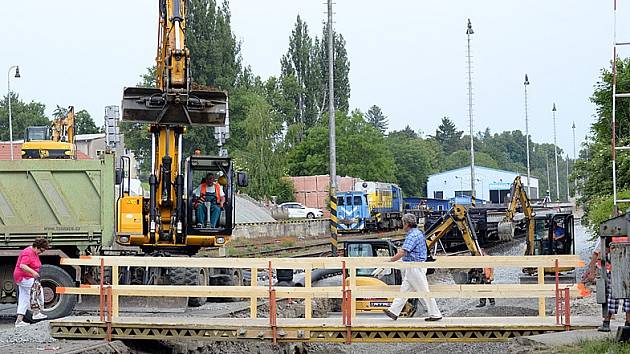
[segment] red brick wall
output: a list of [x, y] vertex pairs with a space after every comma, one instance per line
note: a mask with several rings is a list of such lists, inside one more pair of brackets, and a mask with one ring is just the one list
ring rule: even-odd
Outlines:
[[[326, 216], [327, 214], [327, 208], [329, 184], [329, 175], [318, 175], [316, 176], [302, 176], [290, 177], [291, 180], [294, 186], [295, 192], [294, 194], [296, 202], [301, 203], [308, 207], [318, 208], [323, 210]], [[337, 182], [338, 192], [344, 192], [353, 190], [354, 185], [356, 181], [361, 181], [361, 179], [353, 177], [346, 176], [344, 177], [337, 177]]]

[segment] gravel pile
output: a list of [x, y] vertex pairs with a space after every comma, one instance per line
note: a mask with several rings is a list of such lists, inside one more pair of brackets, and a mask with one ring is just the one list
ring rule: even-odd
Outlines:
[[0, 343], [10, 343], [14, 344], [21, 343], [52, 343], [58, 341], [50, 336], [50, 329], [48, 321], [43, 321], [28, 326], [17, 328], [10, 328], [0, 332]]

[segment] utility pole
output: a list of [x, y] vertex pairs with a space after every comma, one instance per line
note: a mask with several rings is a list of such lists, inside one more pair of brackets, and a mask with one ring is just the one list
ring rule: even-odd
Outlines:
[[[572, 126], [573, 136], [573, 165], [575, 169], [575, 163], [577, 158], [576, 155], [576, 145], [575, 130], [576, 126], [574, 121]], [[574, 182], [574, 194], [578, 193], [577, 192], [577, 178]]]
[[547, 181], [547, 195], [550, 199], [551, 193], [550, 189], [551, 187], [550, 174], [549, 170], [549, 166], [548, 155], [546, 151], [545, 153], [546, 163]]
[[471, 201], [474, 205], [474, 200], [476, 195], [475, 184], [475, 169], [474, 148], [473, 117], [472, 78], [471, 55], [471, 35], [474, 33], [470, 19], [468, 19], [467, 30], [466, 32], [467, 36], [467, 48], [468, 70], [468, 102], [470, 137], [470, 145], [471, 167], [471, 191], [472, 195]]
[[334, 42], [333, 25], [333, 5], [332, 0], [327, 0], [328, 18], [328, 69], [329, 73], [328, 77], [329, 91], [329, 153], [330, 190], [329, 194], [331, 217], [330, 231], [331, 241], [332, 255], [337, 257], [337, 207], [336, 192], [337, 188], [336, 177], [336, 133], [334, 97], [334, 60], [333, 56], [334, 52], [333, 47]]
[[566, 180], [567, 196], [567, 200], [568, 202], [570, 197], [569, 180], [569, 155], [567, 152], [566, 159]]
[[552, 110], [553, 118], [553, 134], [555, 162], [556, 180], [556, 186], [557, 198], [558, 202], [560, 200], [559, 185], [558, 164], [558, 155], [557, 151], [556, 132], [556, 106], [554, 102]]
[[526, 145], [527, 153], [526, 151], [527, 165], [527, 194], [531, 199], [530, 178], [530, 153], [529, 144], [528, 121], [528, 107], [527, 92], [527, 88], [530, 83], [528, 79], [528, 75], [525, 74], [524, 86], [525, 106], [525, 115], [526, 141]]

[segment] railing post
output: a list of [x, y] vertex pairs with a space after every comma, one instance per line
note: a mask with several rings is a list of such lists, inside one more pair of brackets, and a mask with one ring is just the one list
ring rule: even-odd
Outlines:
[[[312, 317], [312, 297], [307, 296], [304, 300], [305, 318], [306, 319], [311, 319]], [[308, 289], [312, 288], [311, 287], [312, 277], [312, 268], [308, 268], [306, 269], [305, 270], [305, 280], [304, 287]]]
[[273, 262], [269, 261], [268, 265], [269, 277], [268, 275], [269, 283], [269, 311], [270, 315], [269, 318], [270, 324], [272, 331], [273, 344], [277, 344], [277, 314], [276, 291], [273, 287], [272, 267], [272, 263]]
[[[252, 266], [251, 270], [250, 285], [254, 291], [258, 286], [258, 268]], [[250, 318], [252, 319], [256, 319], [257, 317], [257, 296], [256, 298], [255, 296], [250, 298]], [[271, 273], [269, 277], [271, 283]], [[252, 292], [255, 293], [255, 291]]]
[[107, 288], [107, 310], [106, 325], [107, 323], [106, 332], [106, 341], [111, 342], [112, 338], [112, 291], [113, 293], [111, 284]]
[[[119, 267], [117, 266], [111, 266], [111, 271], [112, 269], [111, 275], [112, 279], [111, 280], [111, 287], [115, 287], [120, 284], [119, 283]], [[117, 294], [112, 294], [112, 309], [113, 317], [118, 317], [119, 315], [119, 298]]]
[[556, 296], [555, 303], [555, 310], [556, 324], [560, 324], [561, 321], [560, 318], [561, 298], [562, 294], [560, 294], [559, 285], [559, 263], [558, 259], [555, 259], [555, 292]]
[[105, 302], [104, 295], [104, 259], [100, 258], [100, 277], [99, 298], [99, 306], [100, 322], [104, 321], [105, 317], [104, 310]]
[[570, 289], [565, 287], [564, 291], [565, 309], [565, 328], [567, 331], [570, 330], [571, 323], [570, 320]]
[[[538, 311], [539, 317], [545, 317], [546, 315], [546, 300], [544, 296], [542, 296], [538, 298]], [[537, 272], [537, 280], [539, 285], [544, 285], [545, 275], [545, 267], [543, 266], [539, 266]]]

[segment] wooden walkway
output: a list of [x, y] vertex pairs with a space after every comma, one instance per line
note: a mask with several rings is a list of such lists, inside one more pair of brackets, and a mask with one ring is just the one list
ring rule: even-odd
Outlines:
[[[84, 257], [80, 259], [62, 259], [61, 265], [99, 266], [102, 275], [105, 267], [111, 267], [113, 285], [82, 285], [77, 288], [57, 288], [57, 292], [65, 295], [100, 296], [100, 313], [98, 317], [72, 317], [51, 321], [52, 335], [56, 338], [152, 339], [157, 340], [173, 339], [242, 340], [270, 340], [274, 342], [405, 342], [456, 341], [506, 341], [513, 337], [597, 326], [582, 319], [570, 317], [570, 298], [580, 296], [581, 290], [577, 285], [560, 287], [559, 283], [544, 284], [544, 271], [546, 267], [574, 267], [580, 264], [578, 256], [485, 256], [481, 257], [437, 257], [437, 261], [428, 263], [389, 262], [387, 258], [343, 257], [290, 259], [282, 258], [249, 258], [121, 257]], [[440, 298], [538, 298], [538, 316], [524, 317], [447, 318], [437, 322], [427, 322], [422, 318], [404, 318], [394, 321], [379, 313], [367, 314], [357, 311], [357, 300], [376, 298], [391, 300], [396, 297], [413, 298], [431, 297]], [[431, 285], [430, 292], [401, 292], [399, 286], [361, 286], [357, 284], [357, 270], [367, 268], [400, 269], [416, 267], [450, 268], [482, 268], [487, 266], [514, 268], [532, 267], [538, 270], [537, 284], [494, 284], [490, 285], [470, 284], [447, 284]], [[143, 267], [184, 267], [201, 268], [224, 267], [228, 265], [235, 268], [251, 269], [251, 279], [257, 279], [259, 269], [271, 274], [277, 269], [304, 269], [306, 287], [290, 287], [262, 286], [255, 282], [248, 286], [118, 285], [118, 267], [138, 266]], [[250, 302], [249, 318], [137, 317], [119, 316], [119, 303], [120, 296], [169, 297], [227, 297], [248, 298]], [[347, 278], [340, 286], [310, 287], [313, 269], [340, 269]], [[313, 318], [312, 299], [341, 299], [342, 316], [338, 318]], [[284, 298], [304, 299], [304, 318], [278, 318], [277, 300]], [[269, 305], [269, 318], [257, 318], [258, 299], [265, 299]], [[555, 298], [554, 318], [546, 316], [545, 302], [549, 298]]]
[[[461, 342], [506, 341], [514, 337], [578, 329], [594, 328], [598, 325], [592, 318], [580, 317], [573, 317], [570, 327], [557, 324], [554, 317], [445, 317], [440, 321], [428, 322], [421, 318], [403, 318], [393, 321], [385, 317], [366, 316], [358, 315], [350, 328], [344, 325], [341, 318], [311, 319], [277, 319], [277, 342], [284, 342], [424, 342]], [[210, 340], [214, 341], [273, 340], [273, 334], [267, 318], [250, 319], [238, 318], [202, 318], [176, 316], [159, 318], [135, 317], [117, 317], [111, 323], [111, 339], [142, 340]], [[107, 335], [107, 323], [96, 317], [84, 317], [78, 316], [50, 321], [52, 336], [59, 339], [105, 339]]]

